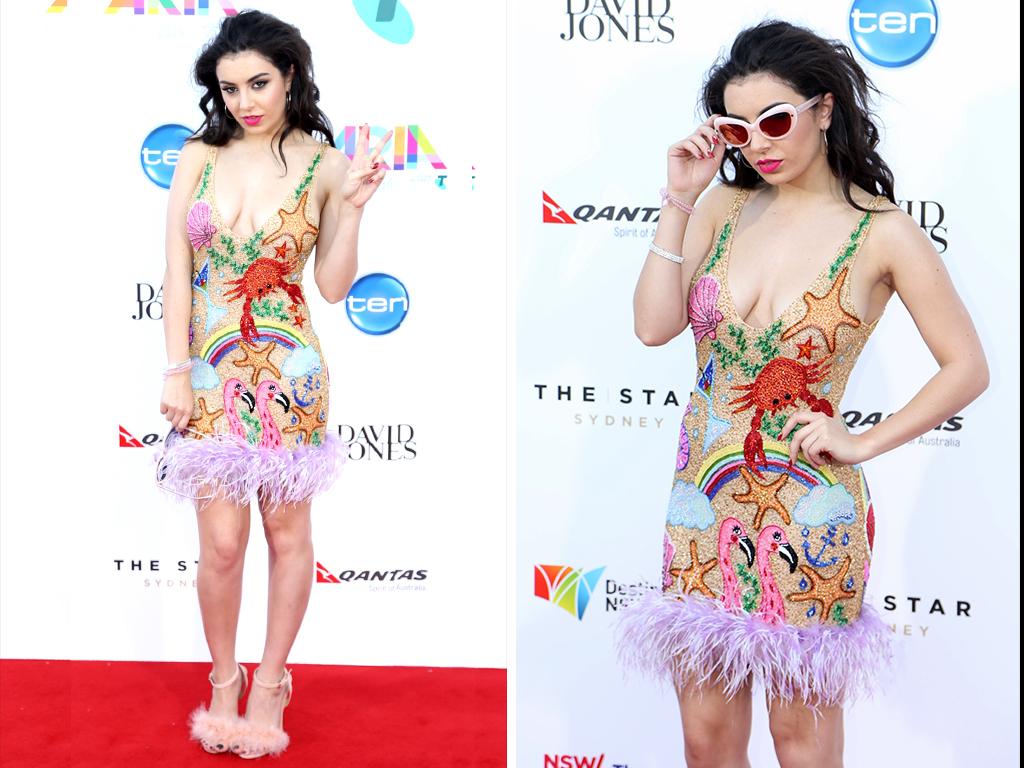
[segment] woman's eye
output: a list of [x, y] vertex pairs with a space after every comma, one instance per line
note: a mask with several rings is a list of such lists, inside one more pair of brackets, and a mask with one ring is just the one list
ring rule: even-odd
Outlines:
[[261, 86], [265, 85], [268, 81], [260, 80], [261, 81], [257, 81], [253, 84], [256, 86]]

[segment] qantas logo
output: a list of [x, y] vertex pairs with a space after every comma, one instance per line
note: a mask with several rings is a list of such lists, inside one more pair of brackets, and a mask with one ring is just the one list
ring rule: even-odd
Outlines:
[[123, 426], [119, 425], [119, 447], [145, 447], [142, 443], [129, 432]]
[[542, 192], [543, 198], [543, 219], [544, 223], [575, 224], [578, 223], [545, 192]]
[[547, 192], [542, 191], [543, 207], [543, 223], [575, 224], [598, 221], [637, 223], [658, 223], [661, 208], [655, 206], [636, 206], [598, 205], [587, 203], [579, 205], [570, 213], [556, 202]]

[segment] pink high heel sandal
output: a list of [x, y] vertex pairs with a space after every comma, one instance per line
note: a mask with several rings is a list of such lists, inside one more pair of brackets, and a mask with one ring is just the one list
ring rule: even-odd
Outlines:
[[242, 718], [243, 730], [234, 741], [239, 747], [231, 749], [241, 758], [251, 759], [269, 755], [278, 755], [286, 749], [290, 740], [289, 735], [283, 729], [284, 709], [290, 701], [292, 693], [292, 680], [291, 671], [286, 668], [280, 680], [275, 683], [262, 682], [254, 669], [253, 679], [255, 683], [265, 688], [276, 688], [285, 687], [282, 706], [279, 711], [276, 725], [267, 726], [254, 724], [246, 718]]
[[[204, 750], [214, 755], [228, 751], [229, 745], [237, 744], [237, 738], [244, 726], [243, 720], [236, 714], [232, 716], [223, 716], [211, 714], [205, 705], [201, 704], [189, 716], [191, 738], [199, 741]], [[243, 680], [238, 697], [239, 702], [246, 690], [248, 681], [247, 671], [244, 665], [239, 664], [230, 679], [222, 683], [216, 683], [212, 670], [209, 675], [209, 682], [214, 689], [222, 689], [233, 685], [241, 672]]]

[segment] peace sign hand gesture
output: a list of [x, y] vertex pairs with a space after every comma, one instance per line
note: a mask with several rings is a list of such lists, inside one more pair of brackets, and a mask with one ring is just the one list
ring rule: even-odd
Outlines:
[[360, 127], [353, 159], [350, 163], [347, 175], [341, 189], [342, 197], [355, 208], [362, 208], [374, 193], [386, 175], [386, 169], [379, 160], [381, 152], [393, 134], [391, 130], [378, 142], [371, 154], [367, 155], [370, 135], [369, 125], [365, 124]]

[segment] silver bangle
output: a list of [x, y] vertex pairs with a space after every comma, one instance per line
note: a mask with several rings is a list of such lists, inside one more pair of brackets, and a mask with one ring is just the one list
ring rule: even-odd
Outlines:
[[683, 264], [684, 260], [682, 256], [674, 254], [659, 246], [652, 241], [649, 247], [650, 251], [664, 258], [679, 264]]

